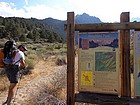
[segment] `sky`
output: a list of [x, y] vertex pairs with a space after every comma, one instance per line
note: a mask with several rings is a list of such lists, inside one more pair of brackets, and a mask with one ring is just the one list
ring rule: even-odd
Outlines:
[[50, 17], [56, 19], [63, 20], [67, 20], [67, 12], [74, 12], [76, 17], [77, 14], [80, 15], [84, 13], [86, 13], [92, 16], [98, 17], [102, 22], [120, 22], [120, 14], [123, 12], [130, 12], [130, 20], [133, 18], [134, 21], [138, 17], [140, 22], [140, 0], [0, 0], [0, 16], [5, 17], [16, 17], [31, 18], [44, 19]]

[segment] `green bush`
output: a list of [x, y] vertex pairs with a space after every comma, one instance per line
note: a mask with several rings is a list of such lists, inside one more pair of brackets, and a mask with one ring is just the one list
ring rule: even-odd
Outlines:
[[25, 61], [28, 67], [27, 67], [29, 70], [34, 69], [35, 65], [36, 64], [38, 60], [37, 61], [38, 58], [36, 52], [32, 50], [30, 50], [26, 52], [26, 56], [27, 54]]
[[35, 65], [35, 63], [33, 59], [26, 58], [26, 64], [29, 66], [26, 68], [30, 69], [34, 69]]

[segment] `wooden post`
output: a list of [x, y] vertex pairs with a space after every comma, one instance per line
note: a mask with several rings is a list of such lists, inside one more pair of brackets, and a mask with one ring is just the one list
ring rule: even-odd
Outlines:
[[66, 29], [67, 33], [67, 105], [75, 105], [75, 87], [74, 82], [75, 84], [74, 80], [75, 82], [75, 51], [74, 53], [75, 49], [75, 37], [74, 39], [75, 35], [75, 21], [74, 19], [75, 15], [74, 17], [74, 12], [68, 12], [67, 15], [67, 31]]
[[[130, 32], [129, 28], [128, 30], [123, 29], [125, 30], [120, 30], [120, 66], [121, 82], [121, 96], [131, 96], [131, 87], [130, 72]], [[130, 18], [129, 16], [129, 12], [123, 12], [120, 17], [120, 23], [127, 22], [129, 22]]]

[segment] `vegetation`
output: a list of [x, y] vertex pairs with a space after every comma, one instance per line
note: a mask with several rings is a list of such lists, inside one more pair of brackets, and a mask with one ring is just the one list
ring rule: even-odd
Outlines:
[[66, 65], [66, 57], [64, 56], [58, 56], [55, 63], [57, 64], [55, 65], [61, 66], [62, 65]]
[[[27, 46], [28, 50], [28, 51], [25, 52], [26, 58], [26, 62], [27, 66], [26, 70], [23, 71], [23, 73], [24, 75], [31, 74], [35, 71], [33, 71], [34, 69], [36, 64], [41, 60], [47, 61], [49, 56], [55, 56], [55, 60], [54, 61], [58, 66], [61, 65], [65, 65], [66, 63], [66, 45], [61, 43], [44, 43], [28, 42], [17, 42], [18, 45], [23, 44]], [[0, 93], [4, 90], [8, 89], [9, 82], [8, 81], [6, 78], [5, 74], [5, 70], [2, 68], [0, 68]], [[0, 39], [0, 46], [3, 46], [6, 41], [6, 39]]]
[[11, 17], [3, 18], [5, 17], [0, 17], [0, 38], [6, 38], [11, 39], [11, 38], [17, 41], [21, 41], [25, 42], [31, 40], [36, 42], [40, 42], [38, 41], [42, 40], [46, 42], [61, 42], [59, 43], [63, 42], [63, 38], [57, 33], [53, 31], [50, 31], [47, 27], [47, 26], [42, 23], [38, 20], [34, 18], [28, 19], [15, 17]]

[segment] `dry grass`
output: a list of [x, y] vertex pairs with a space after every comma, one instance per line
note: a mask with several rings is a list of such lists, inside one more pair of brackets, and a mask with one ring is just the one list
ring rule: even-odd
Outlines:
[[8, 81], [6, 77], [4, 76], [5, 77], [0, 77], [0, 93], [1, 93], [6, 90], [8, 89], [9, 82]]
[[[19, 93], [16, 100], [15, 105], [19, 105], [20, 102], [20, 104], [29, 105], [48, 105], [46, 104], [53, 105], [66, 105], [66, 65], [60, 66], [58, 66], [55, 64], [57, 56], [51, 56], [47, 58], [49, 59], [42, 61], [44, 60], [39, 61], [35, 67], [35, 68], [36, 69], [32, 70], [32, 74], [24, 76], [23, 77], [20, 86]], [[22, 101], [23, 100], [25, 101]]]
[[67, 61], [66, 63], [66, 56], [59, 56], [61, 55], [57, 56], [56, 61], [55, 60], [56, 65], [61, 66], [62, 65], [66, 65]]

